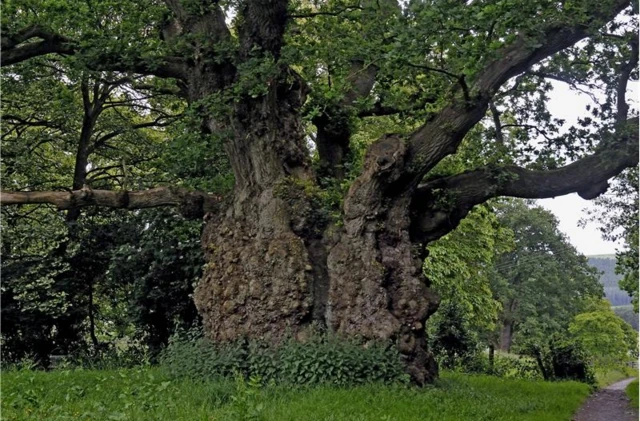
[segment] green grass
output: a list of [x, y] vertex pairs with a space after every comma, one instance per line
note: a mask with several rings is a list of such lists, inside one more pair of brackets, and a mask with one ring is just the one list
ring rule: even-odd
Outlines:
[[600, 388], [607, 386], [618, 381], [626, 379], [630, 377], [638, 377], [638, 370], [630, 367], [625, 367], [625, 368], [605, 370], [600, 369], [596, 369], [595, 375], [597, 384]]
[[639, 407], [639, 382], [637, 379], [628, 385], [625, 391], [631, 402], [631, 406], [634, 408], [638, 409]]
[[251, 382], [213, 381], [199, 384], [189, 381], [170, 381], [159, 369], [135, 369], [114, 371], [7, 372], [2, 374], [2, 420], [133, 420], [138, 421], [257, 420], [290, 421], [297, 420], [356, 421], [360, 420], [489, 421], [511, 420], [550, 421], [570, 420], [571, 416], [589, 394], [589, 386], [574, 382], [549, 383], [537, 381], [510, 380], [491, 377], [444, 373], [436, 385], [422, 389], [375, 384], [346, 389], [325, 386], [312, 388], [260, 387]]

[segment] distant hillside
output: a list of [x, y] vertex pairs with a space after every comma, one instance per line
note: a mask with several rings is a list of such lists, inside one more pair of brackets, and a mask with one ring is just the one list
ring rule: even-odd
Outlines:
[[615, 255], [598, 255], [596, 256], [587, 256], [589, 265], [593, 266], [601, 272], [600, 281], [603, 285], [606, 298], [611, 304], [614, 312], [624, 320], [628, 322], [636, 331], [639, 329], [638, 315], [633, 312], [633, 308], [631, 304], [631, 299], [625, 291], [620, 290], [618, 283], [622, 276], [615, 273], [615, 266], [616, 262]]
[[625, 306], [631, 304], [631, 299], [627, 293], [627, 292], [620, 290], [618, 283], [622, 276], [615, 273], [615, 266], [616, 264], [615, 255], [598, 255], [596, 256], [587, 256], [589, 265], [593, 266], [601, 272], [600, 282], [603, 284], [606, 298], [611, 304], [613, 306]]
[[638, 314], [634, 313], [632, 304], [627, 306], [622, 306], [612, 307], [613, 311], [620, 317], [627, 322], [637, 331], [639, 330], [639, 325]]

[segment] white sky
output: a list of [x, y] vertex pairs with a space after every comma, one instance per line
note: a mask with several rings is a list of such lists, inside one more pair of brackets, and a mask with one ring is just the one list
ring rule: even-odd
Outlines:
[[578, 221], [587, 215], [584, 211], [585, 208], [593, 208], [592, 202], [583, 199], [575, 193], [569, 195], [557, 197], [552, 199], [543, 199], [536, 201], [540, 205], [554, 213], [559, 220], [559, 229], [566, 235], [579, 252], [585, 255], [612, 254], [623, 244], [606, 241], [602, 239], [597, 227], [597, 223], [589, 223], [583, 228], [578, 226]]
[[[553, 212], [559, 220], [559, 229], [566, 234], [578, 251], [585, 255], [604, 254], [613, 254], [622, 244], [602, 240], [597, 223], [590, 223], [584, 228], [578, 227], [578, 221], [587, 215], [584, 209], [593, 207], [592, 201], [585, 200], [574, 194], [548, 199], [537, 200], [538, 204]], [[554, 88], [548, 107], [552, 115], [556, 117], [566, 119], [568, 125], [575, 123], [578, 116], [584, 116], [586, 112], [585, 107], [592, 101], [585, 95], [571, 91], [565, 84], [553, 82]], [[638, 89], [637, 83], [632, 83], [628, 95], [632, 108], [637, 108]]]

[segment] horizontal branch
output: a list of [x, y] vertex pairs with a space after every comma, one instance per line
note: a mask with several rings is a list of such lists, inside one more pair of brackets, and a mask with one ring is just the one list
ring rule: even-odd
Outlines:
[[[52, 54], [72, 55], [84, 52], [76, 41], [55, 33], [47, 31], [37, 26], [25, 28], [14, 35], [6, 35], [2, 37], [0, 53], [1, 57], [0, 63], [2, 67], [22, 62], [32, 58]], [[144, 75], [152, 75], [165, 78], [173, 78], [184, 79], [186, 75], [185, 67], [179, 58], [167, 57], [150, 61], [140, 57], [127, 57], [126, 65], [119, 56], [112, 56], [107, 52], [101, 51], [96, 59], [87, 65], [91, 70], [104, 71], [132, 72]], [[41, 41], [30, 41], [35, 38]]]
[[[503, 196], [526, 198], [548, 198], [577, 192], [582, 198], [589, 200], [597, 197], [606, 191], [609, 179], [620, 173], [623, 169], [638, 165], [638, 125], [635, 119], [630, 121], [630, 129], [623, 139], [603, 146], [594, 153], [568, 165], [554, 170], [544, 171], [536, 171], [514, 166], [482, 168], [428, 182], [416, 190], [413, 203], [414, 223], [414, 234], [423, 241], [432, 241], [453, 230], [475, 205], [481, 204], [494, 197]], [[446, 202], [446, 210], [435, 204]]]
[[85, 186], [83, 189], [67, 192], [45, 191], [16, 192], [0, 191], [0, 205], [49, 204], [55, 205], [58, 209], [63, 210], [92, 206], [126, 209], [130, 210], [166, 206], [178, 206], [181, 212], [185, 217], [194, 218], [202, 217], [205, 213], [215, 211], [223, 198], [201, 192], [192, 192], [181, 188], [171, 187], [161, 187], [139, 191], [127, 191], [93, 190]]

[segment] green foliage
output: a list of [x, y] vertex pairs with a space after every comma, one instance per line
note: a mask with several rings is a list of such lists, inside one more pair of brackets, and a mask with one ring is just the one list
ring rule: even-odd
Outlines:
[[103, 293], [113, 307], [123, 296], [131, 302], [122, 314], [114, 314], [113, 317], [126, 315], [133, 326], [135, 335], [143, 340], [153, 359], [157, 355], [161, 348], [166, 345], [170, 336], [178, 329], [185, 329], [200, 322], [192, 298], [194, 285], [200, 277], [204, 261], [199, 236], [202, 222], [185, 220], [173, 210], [163, 209], [141, 212], [120, 228], [124, 230], [130, 229], [128, 238], [121, 240], [110, 256], [109, 266], [105, 278], [105, 286], [110, 288]]
[[598, 387], [603, 388], [609, 385], [628, 378], [633, 377], [638, 377], [638, 370], [636, 367], [635, 369], [627, 366], [615, 369], [609, 369], [595, 368], [595, 376]]
[[247, 378], [257, 378], [266, 383], [272, 382], [301, 385], [318, 384], [332, 384], [340, 386], [354, 385], [376, 381], [391, 383], [408, 381], [398, 351], [390, 344], [363, 344], [356, 341], [340, 339], [330, 336], [315, 336], [304, 342], [290, 340], [276, 347], [257, 342], [242, 341], [224, 345], [213, 344], [196, 331], [192, 331], [185, 336], [174, 336], [162, 355], [161, 363], [172, 377], [208, 380], [222, 377], [227, 378], [240, 374]]
[[631, 327], [614, 313], [606, 302], [595, 305], [586, 312], [576, 315], [569, 326], [569, 331], [583, 347], [592, 363], [604, 369], [611, 369], [626, 365], [629, 360], [637, 357], [638, 335]]
[[[124, 341], [143, 342], [152, 360], [177, 327], [187, 328], [199, 322], [192, 299], [193, 285], [200, 276], [203, 260], [199, 237], [201, 222], [186, 221], [172, 210], [160, 209], [132, 213], [88, 210], [74, 226], [75, 238], [49, 236], [42, 238], [51, 242], [44, 247], [36, 248], [13, 238], [29, 226], [29, 222], [16, 216], [17, 223], [4, 232], [2, 245], [11, 246], [12, 252], [3, 263], [3, 323], [2, 336], [5, 361], [17, 361], [32, 353], [46, 367], [50, 354], [67, 355], [86, 355], [97, 361], [104, 350], [116, 348]], [[42, 212], [46, 222], [50, 218], [62, 226], [62, 215], [52, 215], [50, 210], [38, 209], [32, 215]], [[90, 338], [89, 310], [94, 312], [94, 329], [99, 343], [97, 348]], [[65, 255], [59, 256], [55, 250], [63, 248]], [[35, 255], [25, 259], [27, 252]], [[3, 217], [3, 224], [9, 221]]]
[[577, 342], [555, 337], [549, 340], [544, 346], [540, 346], [534, 350], [529, 350], [528, 355], [520, 355], [497, 352], [493, 357], [483, 352], [477, 353], [457, 365], [456, 370], [463, 372], [489, 374], [497, 377], [506, 378], [537, 380], [572, 380], [594, 385], [596, 381], [593, 369], [585, 353]]
[[445, 372], [437, 385], [424, 389], [376, 383], [344, 389], [325, 385], [317, 387], [279, 387], [259, 385], [256, 381], [211, 379], [197, 383], [185, 378], [174, 380], [158, 369], [135, 369], [137, 370], [99, 371], [86, 370], [41, 372], [24, 371], [3, 373], [3, 391], [2, 408], [3, 418], [19, 421], [33, 420], [84, 419], [142, 421], [166, 421], [219, 420], [240, 421], [260, 419], [266, 421], [325, 420], [472, 421], [483, 419], [501, 421], [549, 421], [569, 418], [589, 394], [589, 388], [583, 384], [572, 382], [551, 383], [535, 381], [506, 379], [477, 375], [472, 376]]
[[[74, 218], [47, 205], [30, 205], [21, 207], [2, 207], [2, 261], [3, 283], [2, 339], [5, 361], [17, 361], [30, 355], [46, 366], [50, 355], [95, 354], [127, 336], [143, 337], [154, 353], [168, 339], [176, 323], [190, 326], [196, 320], [196, 312], [189, 296], [202, 264], [202, 254], [198, 242], [200, 225], [176, 219], [172, 212], [153, 210], [135, 213], [86, 209]], [[2, 135], [2, 182], [16, 190], [68, 190], [80, 178], [81, 184], [100, 189], [141, 189], [161, 182], [176, 181], [174, 168], [158, 157], [172, 154], [166, 137], [176, 133], [182, 125], [162, 130], [177, 119], [184, 106], [180, 102], [154, 90], [167, 88], [166, 83], [134, 77], [123, 78], [109, 72], [91, 72], [79, 66], [76, 57], [53, 64], [45, 59], [21, 63], [1, 75], [4, 89], [2, 108], [6, 128]], [[65, 7], [59, 9], [49, 4], [36, 13], [28, 7], [17, 21], [33, 21], [45, 26], [60, 24], [60, 20], [43, 18], [50, 14], [87, 12], [84, 4], [77, 9]], [[151, 18], [158, 9], [152, 6], [143, 11], [132, 4], [131, 14], [120, 23], [131, 26], [127, 19], [142, 15]], [[120, 14], [122, 3], [102, 4], [93, 12]], [[206, 165], [210, 172], [225, 165], [217, 162]], [[3, 10], [23, 9], [19, 4], [3, 5]], [[83, 149], [88, 151], [85, 164], [79, 161]], [[164, 298], [172, 295], [172, 307]], [[174, 163], [183, 157], [173, 154]]]
[[595, 382], [595, 377], [594, 370], [589, 361], [588, 354], [580, 342], [574, 340], [555, 337], [550, 340], [547, 348], [545, 354], [541, 356], [543, 363], [547, 365], [547, 370], [551, 378], [562, 380], [572, 380], [584, 382], [593, 385]]
[[260, 377], [252, 376], [247, 380], [240, 374], [236, 372], [235, 379], [235, 392], [231, 397], [230, 414], [233, 419], [248, 421], [261, 420], [264, 409], [264, 404], [260, 402], [262, 393], [262, 386]]
[[[498, 313], [501, 308], [500, 303], [494, 299], [490, 281], [492, 274], [490, 268], [497, 256], [513, 248], [513, 238], [510, 229], [499, 224], [496, 217], [488, 206], [479, 206], [474, 209], [467, 218], [462, 221], [457, 229], [428, 246], [429, 255], [424, 264], [424, 272], [431, 281], [432, 286], [442, 299], [442, 305], [446, 307], [451, 302], [460, 313], [460, 317], [464, 317], [476, 329], [490, 330], [494, 328]], [[441, 317], [438, 312], [434, 316], [434, 323], [438, 324]]]
[[93, 350], [87, 351], [83, 350], [77, 351], [71, 355], [63, 357], [62, 361], [56, 363], [53, 368], [57, 369], [62, 368], [101, 370], [128, 369], [149, 366], [151, 358], [147, 346], [141, 342], [133, 343], [125, 339], [115, 343], [109, 343], [102, 346], [97, 350]]
[[51, 372], [41, 372], [23, 371], [3, 373], [3, 394], [2, 407], [3, 417], [16, 420], [92, 419], [107, 420], [194, 420], [208, 410], [228, 401], [234, 389], [229, 382], [206, 383], [197, 385], [186, 379], [175, 381], [156, 369], [137, 368], [129, 370], [55, 370]]

